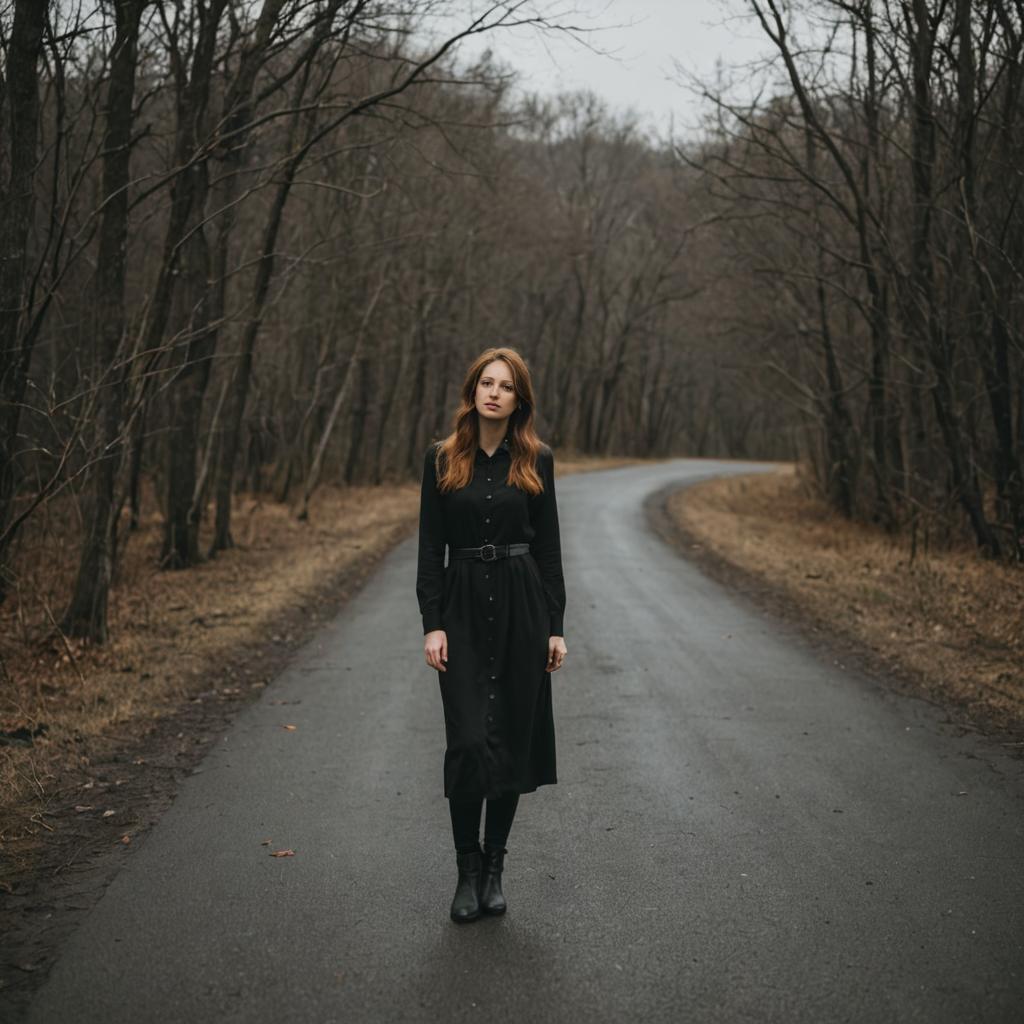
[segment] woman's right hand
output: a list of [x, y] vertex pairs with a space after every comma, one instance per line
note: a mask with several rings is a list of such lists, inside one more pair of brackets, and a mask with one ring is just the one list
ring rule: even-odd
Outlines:
[[448, 669], [441, 663], [447, 661], [448, 655], [446, 631], [442, 630], [435, 630], [425, 634], [424, 642], [424, 652], [427, 663], [433, 668], [443, 672]]

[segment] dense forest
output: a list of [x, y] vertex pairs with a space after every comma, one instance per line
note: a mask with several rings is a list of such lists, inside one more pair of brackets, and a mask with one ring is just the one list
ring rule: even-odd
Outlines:
[[509, 343], [529, 360], [541, 400], [539, 430], [554, 447], [582, 453], [800, 459], [835, 510], [914, 538], [973, 542], [982, 555], [1020, 560], [1024, 541], [1024, 232], [1021, 112], [1024, 0], [833, 0], [733, 3], [764, 36], [764, 62], [735, 71], [735, 81], [679, 81], [700, 95], [706, 115], [698, 131], [660, 139], [590, 95], [529, 96], [489, 52], [471, 64], [459, 59], [460, 40], [523, 25], [540, 34], [573, 31], [545, 17], [543, 4], [503, 3], [480, 9], [446, 39], [423, 30], [434, 0], [199, 0], [5, 1], [0, 9], [0, 600], [16, 584], [18, 539], [59, 505], [73, 507], [79, 566], [59, 624], [67, 635], [106, 638], [108, 589], [150, 480], [165, 522], [160, 567], [182, 570], [232, 545], [232, 495], [243, 489], [265, 492], [303, 516], [318, 485], [402, 481], [418, 472], [426, 442], [446, 432], [465, 365], [484, 346]]

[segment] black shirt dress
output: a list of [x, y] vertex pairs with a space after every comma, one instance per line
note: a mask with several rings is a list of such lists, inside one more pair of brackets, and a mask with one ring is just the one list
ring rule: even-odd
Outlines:
[[[524, 793], [557, 781], [550, 673], [546, 670], [549, 636], [563, 636], [564, 589], [552, 449], [543, 445], [536, 467], [545, 489], [534, 497], [506, 482], [511, 460], [507, 437], [491, 456], [478, 447], [470, 483], [460, 490], [441, 495], [437, 489], [434, 443], [426, 451], [422, 479], [416, 589], [424, 633], [443, 628], [447, 636], [447, 671], [438, 673], [445, 720], [444, 796], [455, 799], [494, 798], [510, 792]], [[529, 542], [529, 553], [490, 560], [444, 557], [446, 543], [450, 548]]]

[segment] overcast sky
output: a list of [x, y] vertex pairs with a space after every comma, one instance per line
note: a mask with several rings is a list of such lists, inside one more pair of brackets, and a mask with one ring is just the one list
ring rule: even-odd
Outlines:
[[[541, 94], [586, 87], [602, 96], [617, 110], [634, 109], [653, 130], [666, 131], [672, 116], [679, 134], [698, 119], [699, 109], [694, 97], [675, 80], [674, 59], [692, 71], [712, 76], [718, 58], [731, 65], [744, 62], [766, 51], [765, 41], [754, 24], [734, 17], [745, 5], [739, 0], [564, 0], [547, 3], [537, 0], [537, 7], [563, 15], [561, 20], [596, 30], [586, 36], [594, 48], [611, 53], [603, 56], [560, 35], [538, 35], [534, 30], [505, 30], [465, 41], [459, 54], [469, 58], [489, 45], [500, 58], [522, 71], [526, 87]], [[467, 4], [467, 8], [479, 10], [479, 4]]]

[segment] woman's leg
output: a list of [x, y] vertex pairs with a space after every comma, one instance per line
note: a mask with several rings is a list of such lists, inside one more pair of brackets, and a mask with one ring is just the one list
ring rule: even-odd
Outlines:
[[501, 884], [505, 847], [519, 799], [519, 793], [509, 793], [497, 799], [486, 799], [485, 839], [483, 857], [483, 871], [479, 904], [482, 911], [487, 914], [503, 914], [507, 907]]
[[479, 843], [480, 822], [483, 799], [465, 799], [461, 800], [449, 799], [449, 807], [456, 853], [465, 853], [478, 852], [480, 848]]
[[501, 850], [505, 847], [516, 810], [519, 798], [519, 793], [509, 793], [497, 799], [486, 799], [486, 815], [484, 835], [484, 850]]
[[458, 881], [449, 916], [456, 922], [467, 922], [477, 919], [481, 913], [479, 899], [482, 876], [482, 855], [479, 843], [480, 820], [483, 801], [479, 799], [458, 800], [450, 799], [449, 804], [458, 871]]

